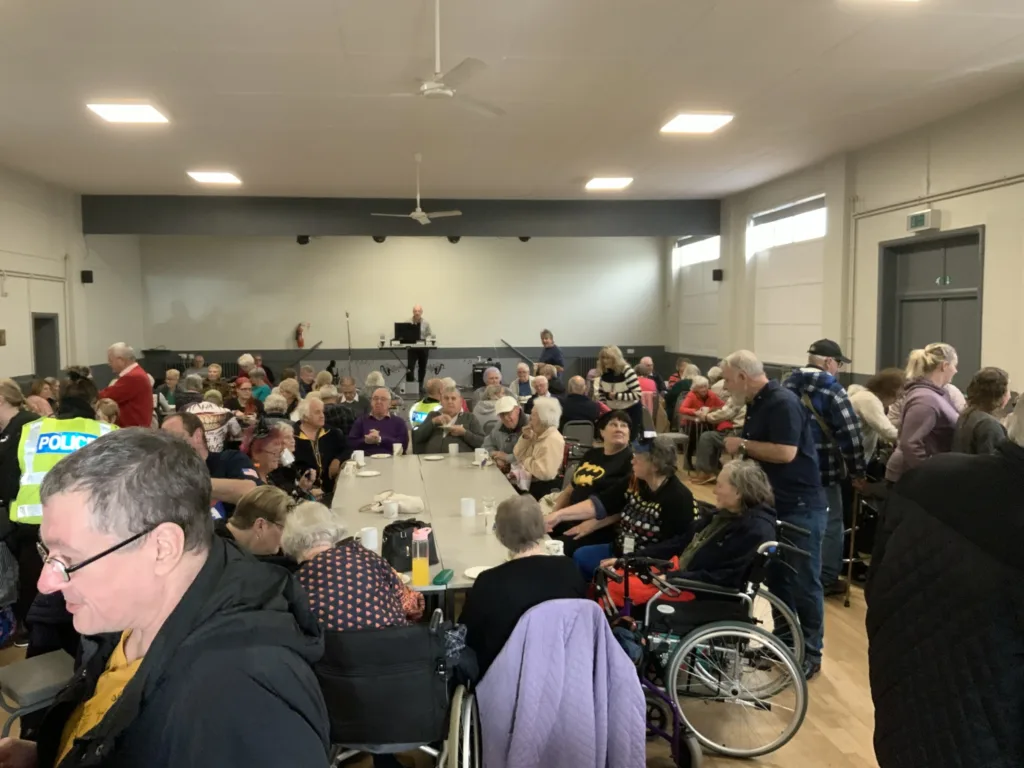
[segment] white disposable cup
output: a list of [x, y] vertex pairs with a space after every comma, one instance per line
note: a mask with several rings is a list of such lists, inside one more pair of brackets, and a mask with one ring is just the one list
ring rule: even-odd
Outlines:
[[559, 540], [547, 540], [545, 543], [545, 547], [549, 555], [559, 556], [564, 555], [564, 543]]
[[460, 446], [456, 443], [450, 443], [448, 446], [448, 453], [451, 455], [457, 455], [460, 451]]
[[385, 518], [390, 519], [398, 518], [399, 510], [399, 505], [397, 501], [387, 501], [383, 503], [383, 513]]
[[474, 517], [476, 513], [475, 504], [475, 498], [462, 498], [460, 504], [461, 516], [469, 518]]
[[359, 467], [365, 466], [366, 461], [365, 458], [365, 451], [361, 450], [355, 450], [352, 454], [352, 458], [356, 463]]
[[393, 450], [393, 456], [397, 457], [403, 455], [403, 446], [398, 443], [394, 443], [392, 448]]
[[355, 461], [349, 460], [351, 461], [346, 461], [343, 467], [343, 474], [346, 476], [354, 476], [356, 472], [357, 466]]
[[486, 460], [488, 455], [486, 449], [482, 448], [476, 448], [474, 451], [476, 463], [480, 463]]
[[360, 530], [359, 535], [360, 542], [364, 548], [376, 552], [378, 547], [378, 531], [376, 527], [365, 527]]

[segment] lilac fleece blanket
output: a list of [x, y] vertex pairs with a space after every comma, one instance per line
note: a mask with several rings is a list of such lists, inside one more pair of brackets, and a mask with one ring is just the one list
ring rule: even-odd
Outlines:
[[645, 700], [634, 666], [617, 643], [599, 606], [587, 600], [554, 600], [540, 604], [526, 613], [476, 690], [480, 714], [485, 768], [642, 768], [645, 764]]

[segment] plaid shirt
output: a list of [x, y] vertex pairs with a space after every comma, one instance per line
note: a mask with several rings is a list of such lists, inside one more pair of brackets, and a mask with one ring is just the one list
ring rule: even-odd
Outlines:
[[849, 477], [855, 478], [864, 476], [866, 468], [860, 422], [844, 388], [832, 375], [816, 367], [805, 367], [793, 371], [782, 385], [794, 392], [805, 406], [803, 395], [808, 396], [814, 409], [825, 423], [831, 433], [832, 441], [826, 437], [816, 417], [811, 413], [810, 423], [818, 454], [818, 460], [823, 487], [839, 483], [843, 475], [841, 462], [844, 462]]

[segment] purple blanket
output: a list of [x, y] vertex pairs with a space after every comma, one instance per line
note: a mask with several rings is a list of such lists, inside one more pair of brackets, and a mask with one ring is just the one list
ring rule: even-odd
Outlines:
[[552, 600], [527, 611], [476, 690], [480, 714], [485, 768], [643, 768], [645, 764], [645, 701], [635, 668], [614, 638], [604, 615], [595, 602], [583, 600]]

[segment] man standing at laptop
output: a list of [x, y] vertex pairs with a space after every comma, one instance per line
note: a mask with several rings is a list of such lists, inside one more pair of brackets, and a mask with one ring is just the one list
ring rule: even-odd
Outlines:
[[[408, 364], [406, 380], [410, 382], [414, 380], [414, 369], [419, 366], [417, 379], [420, 393], [422, 392], [424, 383], [429, 352], [427, 346], [421, 347], [410, 347], [407, 351], [408, 355], [407, 360]], [[426, 341], [427, 337], [433, 335], [430, 323], [423, 318], [423, 309], [421, 305], [415, 305], [413, 309], [412, 323], [419, 326], [420, 332], [419, 341]]]

